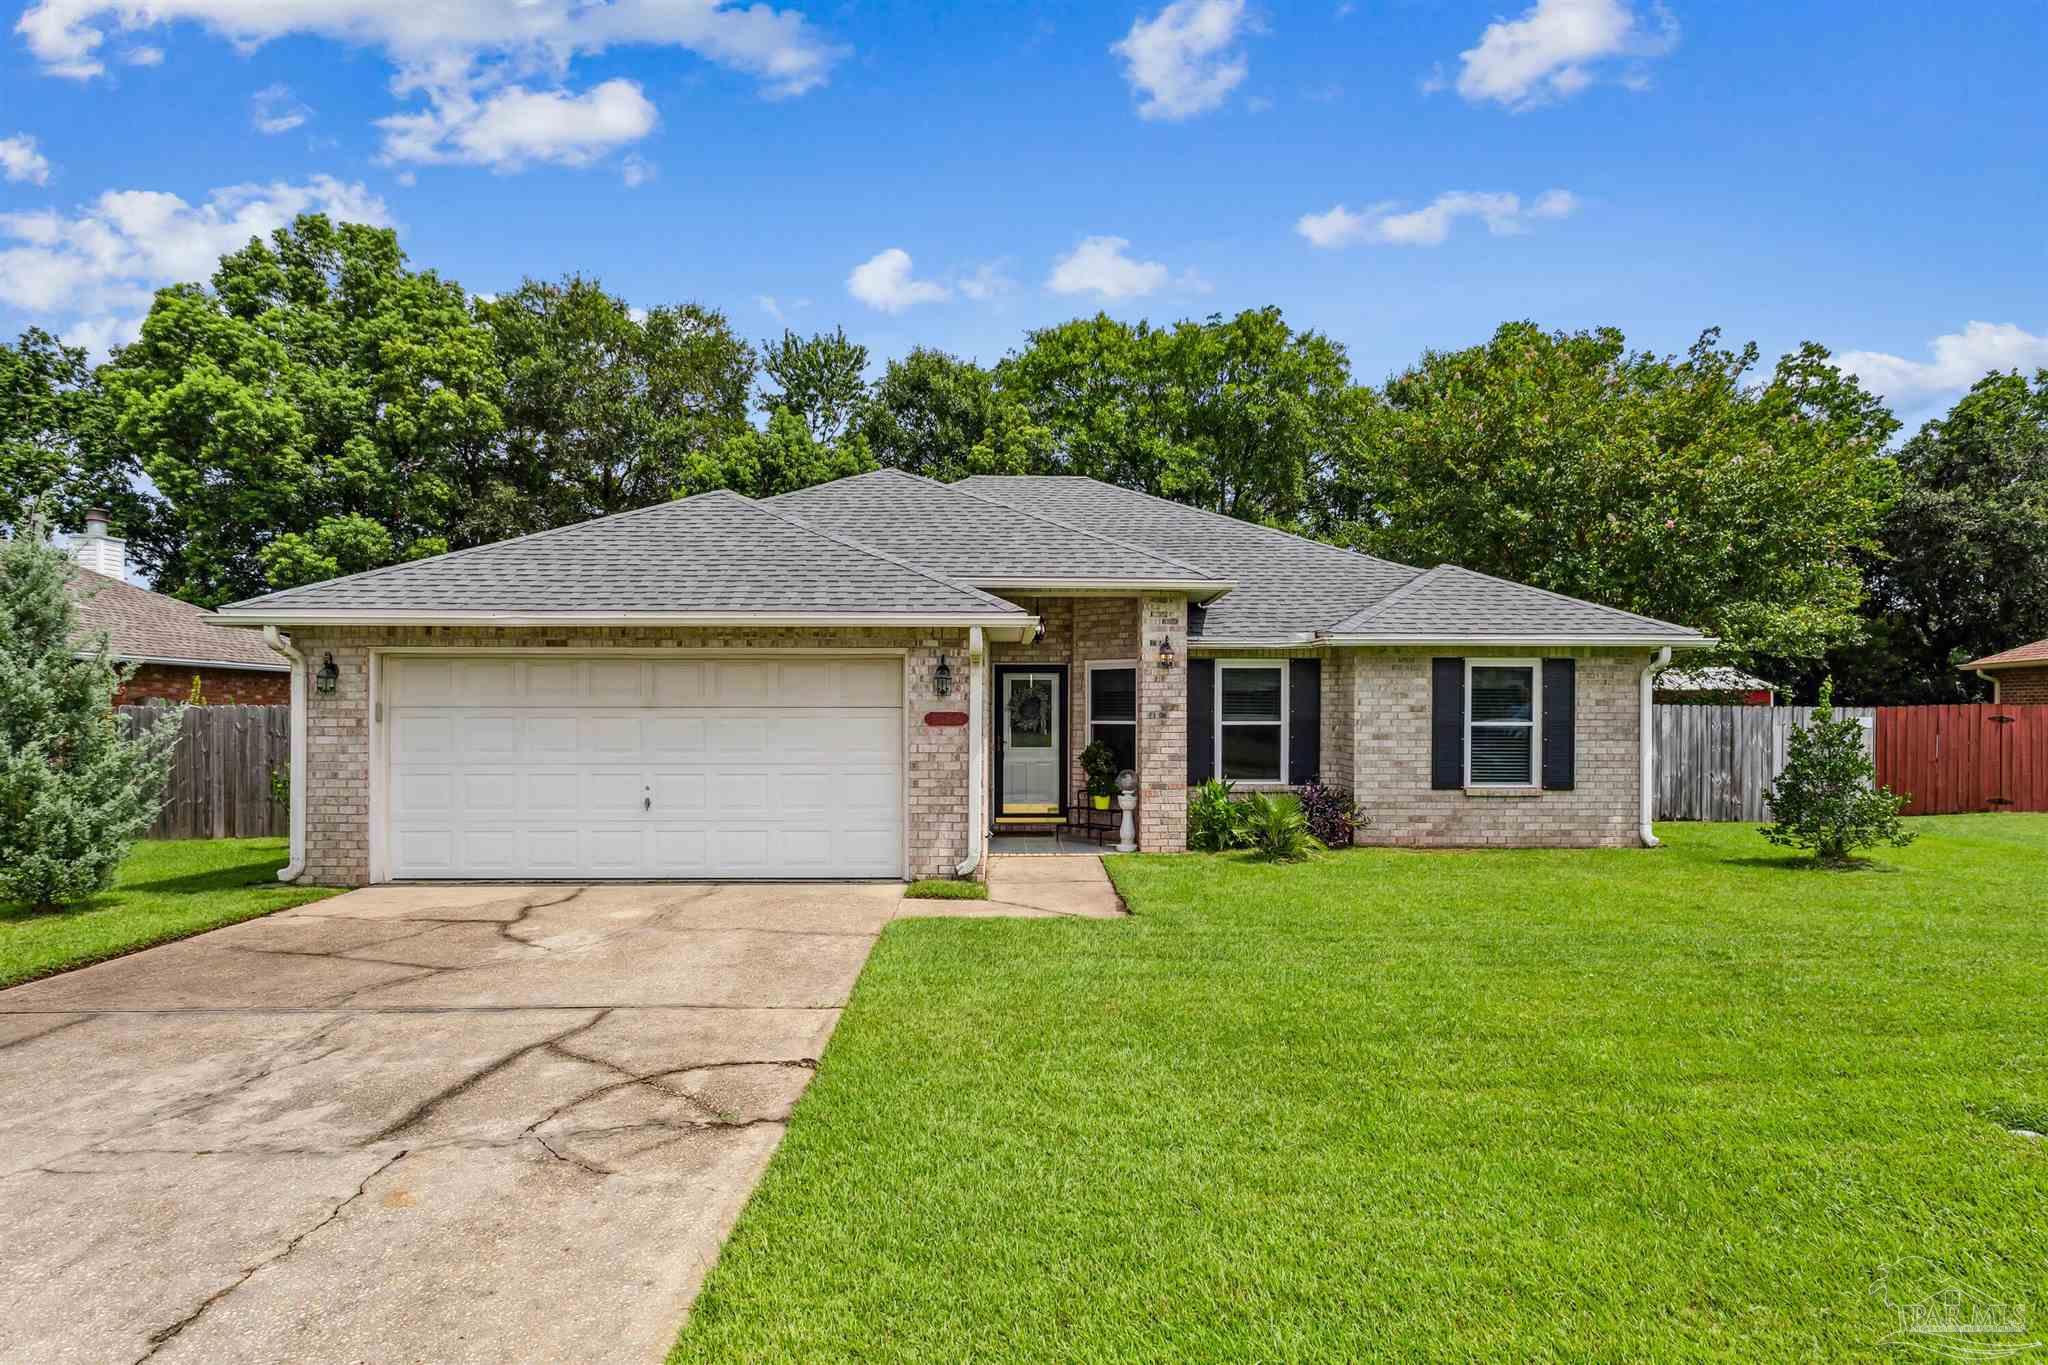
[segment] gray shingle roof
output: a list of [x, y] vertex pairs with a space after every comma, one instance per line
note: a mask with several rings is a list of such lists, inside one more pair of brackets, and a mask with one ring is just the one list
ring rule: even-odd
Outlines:
[[763, 502], [880, 550], [912, 560], [954, 578], [980, 582], [1010, 580], [1075, 579], [1228, 580], [1228, 575], [1066, 522], [1047, 508], [1014, 506], [979, 494], [962, 485], [946, 485], [895, 470], [881, 470], [769, 498]]
[[1584, 636], [1665, 640], [1696, 634], [1684, 627], [1445, 564], [1426, 571], [1388, 597], [1329, 628], [1335, 636], [1415, 638]]
[[1304, 635], [1329, 626], [1380, 600], [1421, 573], [1416, 569], [1082, 477], [1056, 476], [973, 476], [957, 485], [975, 493], [1044, 514], [1176, 558], [1204, 564], [1239, 585], [1199, 614], [1192, 631], [1198, 639], [1249, 640]]
[[704, 612], [991, 614], [1026, 615], [1014, 605], [731, 492], [718, 491], [550, 531], [258, 597], [223, 608], [222, 615], [260, 618], [286, 611], [639, 612], [671, 615]]
[[205, 621], [205, 609], [75, 565], [67, 586], [79, 613], [81, 643], [104, 631], [115, 658], [128, 661], [171, 661], [282, 672], [290, 666], [255, 634], [245, 629], [225, 628]]

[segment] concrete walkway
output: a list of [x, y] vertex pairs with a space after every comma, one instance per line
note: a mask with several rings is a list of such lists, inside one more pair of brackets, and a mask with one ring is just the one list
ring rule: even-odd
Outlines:
[[984, 904], [988, 913], [1095, 918], [1116, 918], [1128, 913], [1105, 872], [1099, 855], [999, 855], [990, 857], [987, 875], [990, 897]]
[[897, 885], [393, 887], [368, 889], [0, 993], [0, 1359], [45, 1362], [268, 1362], [659, 1361], [804, 1089], [875, 938], [903, 903]]

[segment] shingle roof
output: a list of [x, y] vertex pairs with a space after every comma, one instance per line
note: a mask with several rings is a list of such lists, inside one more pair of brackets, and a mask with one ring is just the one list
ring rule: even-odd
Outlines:
[[1963, 665], [1964, 669], [1975, 669], [2037, 663], [2048, 664], [2048, 638], [1979, 659]]
[[1638, 637], [1663, 640], [1697, 634], [1687, 628], [1445, 564], [1426, 571], [1388, 597], [1332, 626], [1329, 633], [1339, 637], [1440, 638], [1529, 636]]
[[1011, 604], [737, 494], [717, 491], [537, 534], [258, 597], [222, 608], [222, 614], [260, 618], [287, 610], [489, 611], [531, 613], [622, 612], [664, 614], [736, 612], [986, 614], [1026, 615]]
[[1192, 625], [1196, 638], [1246, 640], [1302, 635], [1325, 628], [1381, 600], [1420, 573], [1416, 569], [1080, 476], [973, 476], [957, 486], [1013, 506], [1031, 510], [1180, 559], [1209, 565], [1217, 575], [1235, 580], [1238, 586], [1208, 607]]
[[129, 661], [169, 661], [282, 672], [290, 668], [284, 659], [267, 647], [260, 636], [244, 629], [225, 628], [206, 622], [204, 609], [76, 565], [68, 583], [81, 622], [80, 643], [104, 631], [114, 657]]
[[895, 470], [881, 470], [765, 499], [765, 505], [783, 508], [804, 520], [959, 579], [980, 582], [1011, 580], [1081, 579], [1216, 580], [1220, 587], [1230, 576], [1061, 520], [1049, 509], [1012, 506], [958, 484], [950, 486]]

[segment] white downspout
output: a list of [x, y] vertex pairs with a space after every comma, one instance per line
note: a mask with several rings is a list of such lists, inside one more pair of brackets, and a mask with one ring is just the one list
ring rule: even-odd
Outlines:
[[1639, 750], [1640, 756], [1640, 820], [1639, 837], [1644, 848], [1659, 848], [1660, 842], [1652, 832], [1655, 797], [1655, 761], [1653, 691], [1655, 675], [1670, 662], [1672, 650], [1666, 645], [1652, 655], [1640, 674]]
[[969, 745], [967, 831], [969, 843], [967, 855], [957, 866], [957, 874], [964, 878], [974, 876], [982, 860], [985, 838], [983, 806], [985, 773], [985, 746], [984, 725], [985, 689], [983, 659], [985, 653], [983, 628], [974, 625], [969, 632], [967, 668], [969, 675]]
[[1973, 671], [1977, 677], [1991, 684], [1993, 688], [1993, 705], [2002, 704], [2002, 689], [1999, 679], [1984, 670], [1979, 669]]
[[305, 860], [307, 716], [306, 660], [274, 626], [264, 626], [264, 638], [268, 646], [291, 662], [290, 689], [290, 772], [289, 783], [290, 823], [288, 864], [276, 874], [281, 882], [293, 882], [305, 872]]

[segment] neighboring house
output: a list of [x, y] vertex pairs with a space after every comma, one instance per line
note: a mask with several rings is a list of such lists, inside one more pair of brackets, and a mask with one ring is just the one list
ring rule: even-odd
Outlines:
[[1447, 566], [1421, 571], [1079, 477], [977, 477], [949, 486], [885, 470], [761, 501], [719, 492], [229, 605], [218, 620], [287, 632], [309, 684], [294, 812], [309, 812], [287, 871], [342, 885], [401, 878], [911, 877], [973, 873], [995, 823], [1057, 821], [1083, 783], [1077, 755], [1092, 737], [1107, 741], [1136, 772], [1139, 844], [1151, 851], [1183, 850], [1188, 784], [1221, 775], [1244, 791], [1320, 780], [1352, 788], [1372, 822], [1363, 841], [1412, 845], [1626, 845], [1646, 838], [1650, 679], [1672, 650], [1714, 643], [1693, 630]]
[[2005, 704], [2048, 704], [2048, 638], [1970, 662], [1962, 667], [1976, 672], [1992, 682], [1994, 690], [1993, 702]]
[[131, 585], [125, 579], [125, 542], [108, 535], [105, 512], [89, 512], [84, 533], [66, 548], [83, 571], [74, 574], [69, 584], [85, 637], [106, 633], [113, 656], [133, 670], [114, 698], [117, 706], [156, 699], [191, 701], [196, 678], [201, 702], [209, 704], [283, 704], [289, 701], [290, 665], [253, 633], [214, 624], [205, 609]]
[[1666, 669], [1657, 676], [1654, 687], [1654, 700], [1661, 704], [1737, 704], [1768, 707], [1775, 702], [1775, 689], [1767, 682], [1732, 667], [1714, 666], [1697, 669]]

